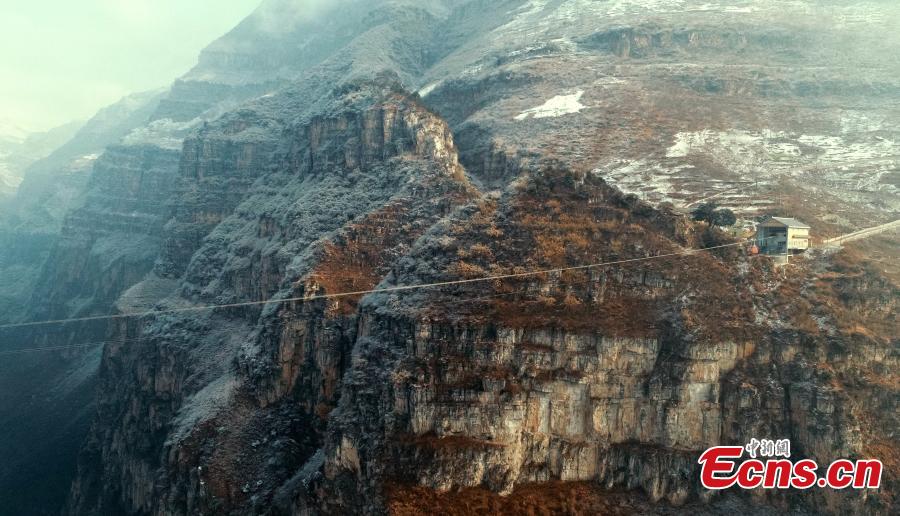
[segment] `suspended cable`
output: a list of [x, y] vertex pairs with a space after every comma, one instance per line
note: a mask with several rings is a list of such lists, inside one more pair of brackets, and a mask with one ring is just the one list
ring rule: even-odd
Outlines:
[[481, 277], [413, 285], [405, 285], [339, 293], [232, 303], [179, 308], [131, 313], [91, 316], [0, 325], [0, 329], [32, 327], [79, 322], [133, 318], [139, 318], [157, 315], [205, 311], [223, 308], [235, 308], [295, 302], [304, 302], [328, 299], [334, 299], [372, 294], [387, 293], [457, 285], [479, 283], [515, 278], [527, 277], [578, 270], [583, 270], [615, 265], [665, 259], [725, 248], [746, 245], [745, 241], [697, 249], [692, 249], [646, 257], [618, 260], [589, 264]]

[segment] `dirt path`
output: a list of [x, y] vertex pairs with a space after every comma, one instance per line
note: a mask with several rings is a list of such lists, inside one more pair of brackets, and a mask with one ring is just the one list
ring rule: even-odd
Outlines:
[[844, 243], [869, 237], [888, 231], [896, 229], [900, 229], [900, 219], [895, 221], [846, 234], [836, 237], [824, 240], [818, 247], [839, 247]]

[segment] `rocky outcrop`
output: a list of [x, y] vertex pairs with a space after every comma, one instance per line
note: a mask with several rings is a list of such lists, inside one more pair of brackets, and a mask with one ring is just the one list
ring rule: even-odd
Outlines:
[[[791, 438], [796, 456], [818, 457], [822, 464], [840, 457], [865, 457], [865, 441], [879, 438], [861, 427], [861, 421], [880, 417], [862, 407], [846, 390], [850, 386], [829, 373], [827, 350], [838, 341], [853, 347], [855, 330], [843, 326], [830, 293], [802, 294], [794, 300], [797, 286], [762, 263], [731, 252], [718, 256], [710, 254], [493, 283], [477, 289], [462, 287], [431, 295], [383, 294], [366, 299], [351, 367], [326, 440], [323, 474], [312, 493], [297, 502], [302, 511], [379, 513], [406, 490], [424, 486], [442, 493], [481, 486], [504, 495], [527, 483], [590, 481], [608, 488], [640, 489], [654, 501], [678, 505], [701, 500], [718, 503], [710, 492], [699, 487], [697, 457], [710, 445], [747, 443], [752, 437], [779, 436]], [[464, 279], [470, 268], [493, 264], [501, 274], [522, 249], [529, 249], [541, 268], [552, 268], [555, 253], [566, 253], [575, 264], [580, 250], [598, 261], [669, 253], [678, 246], [673, 236], [649, 228], [641, 210], [633, 211], [596, 179], [571, 178], [545, 173], [533, 178], [494, 207], [456, 221], [418, 245], [387, 285]], [[890, 487], [882, 494], [830, 491], [782, 494], [754, 493], [755, 503], [820, 511], [851, 507], [864, 512], [887, 513], [894, 504]], [[855, 369], [864, 377], [891, 366], [890, 350], [895, 344], [889, 331], [863, 339], [876, 352], [853, 360]], [[895, 287], [881, 282], [879, 308], [872, 327], [884, 325]], [[802, 322], [810, 316], [841, 332], [826, 337]], [[620, 219], [612, 227], [598, 223], [618, 209]], [[809, 304], [817, 295], [830, 308], [814, 309]], [[734, 283], [751, 281], [751, 291], [734, 290]], [[895, 395], [886, 395], [880, 403], [896, 406]], [[872, 396], [879, 387], [869, 384], [861, 388]], [[788, 302], [799, 305], [796, 311], [783, 310]], [[502, 245], [488, 236], [503, 233]]]
[[[194, 69], [166, 91], [131, 96], [95, 116], [72, 140], [29, 170], [16, 201], [0, 215], [0, 242], [13, 244], [0, 246], [0, 279], [6, 288], [0, 295], [0, 323], [75, 317], [152, 307], [153, 303], [170, 292], [204, 235], [230, 214], [254, 179], [252, 167], [268, 160], [281, 130], [314, 106], [318, 98], [353, 74], [389, 67], [406, 74], [408, 67], [421, 67], [413, 50], [436, 18], [427, 10], [414, 12], [411, 18], [367, 15], [383, 5], [369, 2], [365, 8], [322, 26], [318, 17], [290, 5], [290, 15], [281, 8], [287, 3], [272, 1], [261, 7], [246, 23], [211, 46]], [[60, 476], [48, 475], [44, 488], [32, 490], [16, 459], [0, 466], [0, 494], [11, 506], [34, 507], [47, 512], [62, 504], [70, 482], [75, 447], [86, 433], [98, 363], [98, 347], [121, 334], [97, 321], [26, 330], [0, 328], [0, 348], [5, 351], [19, 348], [64, 350], [54, 367], [40, 368], [42, 350], [10, 356], [5, 371], [11, 391], [53, 400], [46, 405], [27, 407], [13, 400], [0, 407], [0, 416], [22, 420], [47, 421], [48, 435], [25, 425], [3, 445], [35, 457], [59, 455]], [[232, 148], [207, 149], [218, 154], [204, 162], [211, 167], [234, 167], [238, 176], [216, 175], [203, 179], [204, 189], [178, 177], [178, 167], [195, 159], [188, 142], [188, 153], [182, 158], [182, 143], [190, 134], [203, 131], [205, 122], [219, 117], [256, 97], [257, 114], [268, 126], [251, 119]], [[396, 43], [406, 47], [407, 58], [399, 65], [365, 58], [372, 48]], [[277, 105], [267, 104], [268, 95], [313, 66], [320, 68], [297, 82], [291, 95], [279, 97]], [[399, 31], [387, 31], [392, 24], [418, 28], [419, 40], [404, 39]], [[269, 278], [249, 289], [272, 290], [280, 272], [273, 270]], [[330, 40], [320, 45], [309, 40], [311, 27]], [[151, 268], [157, 272], [152, 281], [138, 283]], [[45, 395], [47, 384], [66, 387]], [[77, 408], [77, 419], [58, 406]], [[65, 432], [65, 445], [53, 436]], [[260, 58], [275, 49], [269, 60]], [[328, 12], [340, 11], [336, 3]]]
[[88, 182], [93, 165], [105, 147], [116, 142], [138, 125], [143, 123], [155, 107], [160, 92], [133, 95], [101, 111], [85, 124], [72, 136], [44, 157], [31, 164], [27, 169], [16, 196], [0, 206], [0, 238], [6, 243], [0, 247], [0, 282], [8, 287], [0, 294], [0, 322], [8, 323], [21, 321], [31, 316], [29, 299], [41, 274], [41, 267], [54, 248], [69, 210], [77, 206]]
[[[276, 133], [279, 152], [272, 153], [246, 143], [246, 131], [259, 131], [260, 125], [229, 120], [188, 142], [181, 166], [181, 198], [202, 200], [184, 206], [166, 226], [166, 250], [153, 273], [133, 289], [135, 295], [152, 290], [166, 278], [181, 278], [157, 302], [172, 307], [229, 300], [233, 303], [290, 297], [297, 298], [374, 287], [419, 235], [474, 194], [458, 164], [454, 144], [445, 124], [410, 97], [390, 85], [358, 83], [338, 92], [337, 104], [353, 97], [357, 110], [338, 109], [313, 116], [308, 123]], [[312, 303], [274, 303], [268, 307], [249, 306], [201, 315], [200, 327], [196, 315], [168, 315], [118, 328], [118, 336], [143, 343], [114, 345], [105, 352], [106, 371], [100, 411], [73, 490], [70, 512], [170, 512], [248, 508], [271, 501], [279, 485], [290, 480], [294, 470], [314, 454], [337, 396], [355, 338], [357, 297]], [[165, 494], [154, 488], [159, 474], [169, 479]], [[134, 422], [150, 421], [150, 434], [136, 429]], [[128, 293], [120, 302], [136, 306]]]
[[151, 268], [155, 260], [166, 212], [166, 206], [178, 167], [179, 153], [151, 146], [143, 147], [110, 147], [97, 162], [83, 207], [74, 211], [68, 216], [59, 242], [50, 256], [41, 280], [35, 287], [32, 319], [39, 320], [85, 315], [107, 310], [124, 290], [133, 284]]

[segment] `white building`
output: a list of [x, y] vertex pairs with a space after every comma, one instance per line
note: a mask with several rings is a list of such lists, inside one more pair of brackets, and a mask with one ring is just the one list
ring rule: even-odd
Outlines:
[[810, 247], [809, 236], [810, 226], [794, 218], [770, 217], [758, 225], [756, 239], [760, 252], [770, 255], [786, 255], [802, 253]]

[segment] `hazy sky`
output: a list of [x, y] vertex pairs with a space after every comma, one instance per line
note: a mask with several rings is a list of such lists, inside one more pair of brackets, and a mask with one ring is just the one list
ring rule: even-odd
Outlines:
[[126, 94], [165, 86], [192, 67], [200, 50], [252, 12], [262, 0], [2, 0], [0, 4], [0, 121], [5, 119], [31, 130], [42, 130], [76, 119], [86, 119], [102, 107], [116, 101]]

